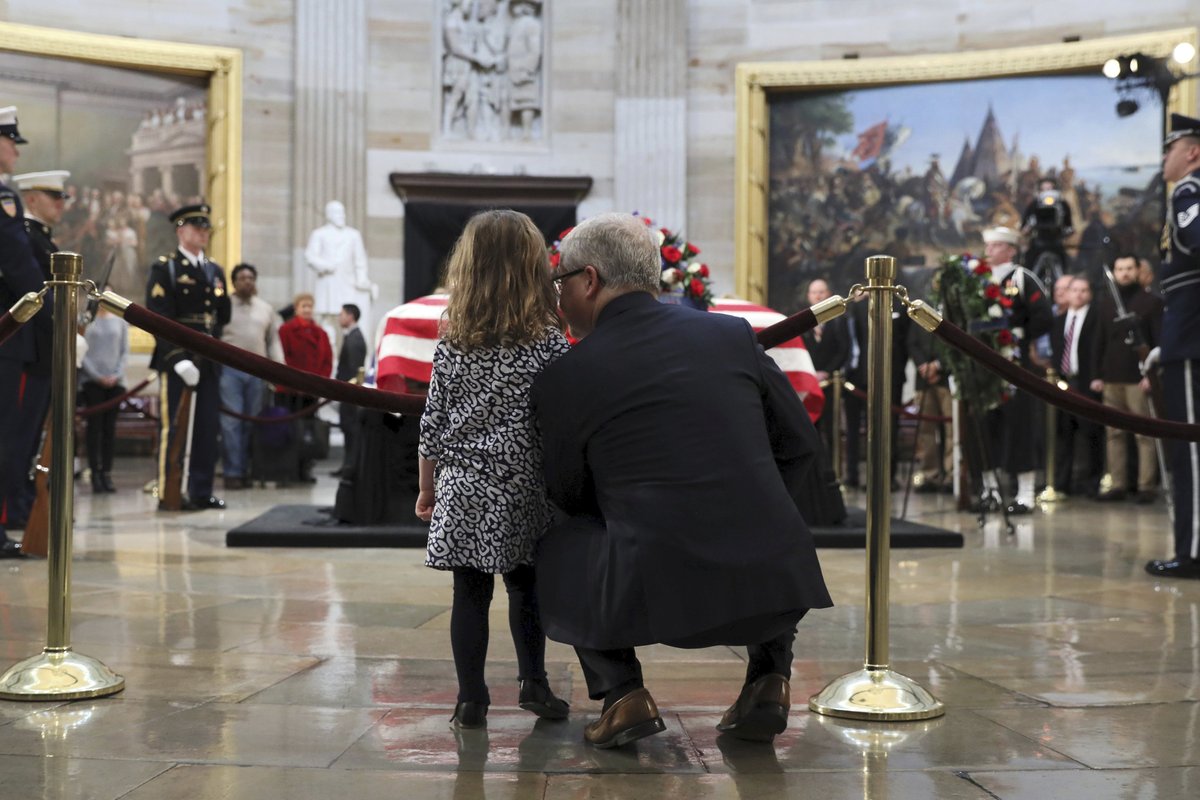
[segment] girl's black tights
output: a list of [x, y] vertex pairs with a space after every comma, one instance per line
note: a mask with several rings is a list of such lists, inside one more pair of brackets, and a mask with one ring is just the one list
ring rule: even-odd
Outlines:
[[[451, 643], [459, 685], [458, 702], [491, 703], [484, 672], [489, 640], [488, 612], [493, 594], [495, 575], [464, 567], [453, 569], [454, 578], [453, 603], [451, 615]], [[503, 576], [509, 600], [509, 623], [518, 661], [519, 677], [524, 680], [544, 680], [546, 676], [544, 664], [545, 638], [541, 625], [535, 589], [534, 570], [532, 566], [522, 565]]]

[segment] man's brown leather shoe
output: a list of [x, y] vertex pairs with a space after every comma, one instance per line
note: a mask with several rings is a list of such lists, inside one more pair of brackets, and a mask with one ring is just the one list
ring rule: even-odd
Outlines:
[[744, 686], [735, 703], [726, 711], [717, 727], [718, 731], [749, 741], [769, 742], [786, 728], [790, 704], [790, 686], [787, 678], [782, 675], [773, 673], [764, 676], [751, 684]]
[[654, 700], [645, 688], [640, 688], [626, 695], [615, 703], [597, 720], [587, 725], [584, 734], [586, 741], [598, 748], [605, 749], [618, 747], [665, 730], [665, 725], [660, 716]]

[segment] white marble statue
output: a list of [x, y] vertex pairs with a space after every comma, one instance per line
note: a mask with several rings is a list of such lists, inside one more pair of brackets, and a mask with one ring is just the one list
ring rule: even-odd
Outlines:
[[369, 278], [366, 252], [360, 232], [347, 225], [345, 207], [337, 200], [326, 203], [325, 212], [326, 224], [311, 232], [305, 252], [307, 264], [316, 274], [314, 291], [316, 315], [336, 317], [344, 304], [354, 303], [359, 305], [365, 317], [371, 301], [377, 298], [379, 289]]

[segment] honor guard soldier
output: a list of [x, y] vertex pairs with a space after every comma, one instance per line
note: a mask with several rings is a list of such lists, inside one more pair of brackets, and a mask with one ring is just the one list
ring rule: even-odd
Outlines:
[[[1197, 405], [1200, 401], [1200, 120], [1172, 113], [1169, 132], [1164, 142], [1163, 180], [1175, 184], [1167, 207], [1163, 241], [1163, 261], [1160, 274], [1165, 303], [1160, 343], [1146, 359], [1162, 363], [1162, 384], [1166, 418], [1194, 424], [1200, 421]], [[1172, 441], [1170, 445], [1169, 465], [1174, 503], [1174, 557], [1168, 560], [1153, 560], [1146, 565], [1146, 571], [1155, 576], [1200, 579], [1200, 455], [1200, 442]]]
[[[29, 436], [36, 438], [37, 432], [27, 420], [31, 409], [26, 393], [26, 371], [38, 358], [34, 333], [38, 325], [50, 326], [49, 317], [39, 314], [0, 346], [0, 558], [18, 558], [23, 556], [19, 544], [7, 538], [6, 527], [23, 527], [24, 523], [17, 515], [16, 501], [25, 485], [29, 468]], [[24, 224], [24, 208], [17, 190], [0, 181], [0, 313], [7, 312], [24, 293], [40, 291], [44, 284]], [[11, 175], [19, 158], [17, 145], [28, 143], [18, 132], [16, 106], [0, 107], [0, 174]]]
[[[21, 195], [25, 211], [24, 226], [43, 280], [52, 280], [50, 254], [59, 250], [52, 237], [53, 227], [60, 222], [65, 206], [65, 181], [70, 175], [69, 171], [56, 170], [13, 175], [12, 182]], [[51, 356], [53, 345], [52, 304], [48, 293], [45, 303], [32, 324], [35, 358], [25, 368], [24, 403], [28, 413], [22, 413], [22, 427], [20, 434], [26, 441], [28, 463], [32, 463], [37, 454], [40, 435], [43, 430], [50, 400], [51, 370]], [[14, 501], [17, 518], [26, 518], [34, 498], [33, 481], [26, 480]]]
[[[1011, 301], [1009, 323], [1017, 349], [1017, 361], [1027, 369], [1032, 368], [1031, 345], [1036, 339], [1049, 332], [1053, 322], [1052, 310], [1043, 286], [1032, 272], [1014, 262], [1020, 240], [1018, 231], [1002, 226], [983, 231], [986, 259], [992, 269], [992, 280], [998, 285], [1002, 295]], [[1006, 404], [987, 412], [990, 453], [990, 467], [997, 467], [1005, 473], [1010, 486], [1002, 488], [1008, 514], [1029, 514], [1035, 503], [1035, 474], [1037, 459], [1034, 443], [1035, 406], [1032, 398], [1024, 392], [1014, 392]], [[985, 487], [993, 480], [991, 470], [985, 470], [983, 480]], [[1016, 484], [1016, 495], [1010, 494], [1012, 483]]]
[[[224, 507], [224, 502], [213, 496], [213, 480], [218, 451], [219, 417], [219, 365], [196, 356], [176, 344], [160, 338], [156, 342], [150, 366], [160, 372], [160, 427], [158, 479], [161, 499], [169, 469], [168, 460], [176, 433], [176, 409], [185, 386], [193, 390], [190, 446], [178, 448], [181, 457], [190, 450], [184, 511]], [[150, 268], [146, 304], [149, 309], [203, 334], [219, 337], [222, 327], [230, 321], [231, 305], [222, 266], [204, 256], [210, 233], [210, 206], [203, 204], [181, 207], [170, 215], [179, 244], [175, 252], [161, 257]], [[170, 465], [178, 470], [183, 464]]]

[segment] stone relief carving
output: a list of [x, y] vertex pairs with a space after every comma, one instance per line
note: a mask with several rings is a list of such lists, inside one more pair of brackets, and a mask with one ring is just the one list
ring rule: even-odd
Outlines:
[[441, 134], [444, 139], [493, 142], [538, 142], [544, 137], [543, 116], [544, 33], [542, 0], [442, 0], [442, 36], [441, 75], [442, 97]]

